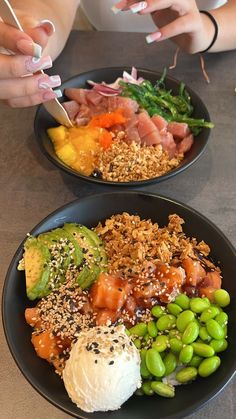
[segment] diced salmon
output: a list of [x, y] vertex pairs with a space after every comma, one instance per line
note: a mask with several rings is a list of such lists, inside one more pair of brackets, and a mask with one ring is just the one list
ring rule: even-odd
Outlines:
[[167, 303], [173, 300], [180, 292], [185, 279], [185, 274], [184, 270], [180, 267], [174, 267], [164, 263], [157, 263], [156, 270], [155, 274], [157, 279], [159, 280], [160, 284], [159, 298], [161, 302]]
[[85, 117], [83, 117], [77, 116], [75, 120], [76, 127], [77, 126], [83, 126], [87, 125], [90, 119], [91, 118]]
[[194, 138], [192, 134], [190, 134], [181, 141], [178, 143], [177, 148], [177, 152], [180, 154], [184, 154], [191, 149], [192, 146], [194, 141]]
[[91, 288], [90, 297], [91, 303], [95, 309], [98, 308], [106, 308], [110, 310], [116, 311], [121, 309], [125, 302], [129, 293], [131, 287], [130, 286], [127, 281], [124, 280], [118, 276], [114, 275], [110, 275], [105, 273], [101, 273], [96, 281]]
[[115, 323], [119, 315], [119, 311], [115, 311], [107, 309], [102, 309], [97, 312], [96, 320], [96, 324], [99, 326], [104, 325], [109, 325]]
[[163, 150], [164, 150], [168, 153], [170, 158], [173, 158], [176, 152], [176, 144], [171, 133], [167, 132], [163, 132], [159, 135], [161, 135], [161, 143]]
[[205, 269], [201, 266], [200, 262], [189, 257], [186, 258], [182, 260], [182, 267], [184, 268], [186, 275], [186, 284], [190, 285], [191, 286], [196, 286], [206, 277], [206, 273]]
[[70, 100], [72, 101], [69, 101], [62, 103], [62, 105], [65, 109], [71, 121], [74, 121], [76, 119], [76, 115], [77, 115], [80, 109], [80, 105], [74, 100]]
[[170, 122], [168, 125], [167, 129], [173, 136], [175, 140], [180, 140], [186, 137], [190, 134], [190, 128], [189, 130], [188, 124], [179, 122]]
[[125, 125], [126, 134], [127, 136], [127, 140], [125, 140], [129, 143], [133, 141], [140, 143], [141, 141], [139, 133], [137, 126], [138, 124], [138, 120], [137, 115], [132, 116], [134, 117], [128, 119]]
[[108, 111], [115, 111], [118, 109], [122, 109], [123, 111], [123, 115], [127, 118], [132, 118], [134, 115], [138, 110], [139, 106], [137, 102], [132, 99], [119, 96], [115, 96], [113, 97], [109, 97], [107, 98], [108, 102]]
[[100, 103], [102, 102], [103, 98], [103, 96], [99, 94], [99, 93], [94, 90], [89, 90], [87, 93], [87, 98], [86, 96], [87, 102], [89, 102], [96, 106]]
[[198, 286], [203, 287], [213, 287], [216, 289], [220, 289], [221, 287], [222, 281], [221, 276], [219, 271], [216, 270], [214, 271], [207, 272], [205, 276]]
[[89, 91], [88, 89], [76, 88], [67, 88], [69, 89], [65, 89], [65, 94], [68, 98], [77, 102], [78, 104], [82, 104], [87, 105], [88, 103], [87, 98], [87, 94]]
[[142, 111], [138, 116], [138, 129], [139, 135], [141, 139], [142, 144], [146, 144], [148, 146], [161, 143], [161, 137], [160, 133], [155, 124], [154, 124], [146, 111]]
[[32, 336], [31, 341], [33, 345], [38, 356], [44, 359], [50, 360], [50, 358], [58, 356], [63, 350], [63, 348], [59, 348], [57, 344], [57, 338], [55, 338], [49, 330], [45, 330], [47, 331], [44, 331], [39, 334], [32, 334]]
[[200, 298], [201, 297], [206, 297], [212, 302], [214, 302], [214, 293], [216, 289], [214, 287], [210, 286], [206, 287], [200, 287], [198, 290]]
[[168, 124], [168, 123], [162, 116], [158, 115], [154, 115], [151, 119], [152, 119], [152, 122], [156, 125], [157, 129], [161, 132], [166, 132]]
[[38, 328], [40, 326], [41, 322], [39, 315], [39, 311], [37, 307], [32, 307], [34, 308], [27, 308], [25, 311], [25, 318], [27, 323], [32, 327]]

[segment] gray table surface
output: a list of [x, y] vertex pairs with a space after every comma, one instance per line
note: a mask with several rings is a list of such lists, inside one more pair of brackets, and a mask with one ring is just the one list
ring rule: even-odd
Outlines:
[[[206, 56], [206, 65], [211, 81], [210, 85], [204, 81], [200, 68], [198, 57], [180, 54], [177, 68], [168, 73], [190, 85], [199, 95], [205, 103], [215, 124], [207, 149], [201, 158], [188, 170], [165, 182], [139, 189], [164, 195], [181, 201], [193, 207], [209, 218], [221, 229], [234, 245], [236, 240], [236, 196], [235, 192], [236, 176], [236, 116], [235, 112], [236, 96], [234, 89], [236, 85], [236, 51]], [[106, 191], [111, 189], [79, 181], [63, 173], [53, 166], [39, 151], [34, 137], [33, 126], [35, 109], [10, 109], [0, 104], [0, 229], [1, 287], [9, 264], [17, 247], [25, 236], [40, 220], [59, 207], [77, 198], [94, 193]], [[124, 33], [84, 32], [73, 31], [63, 52], [55, 63], [52, 74], [60, 74], [63, 80], [82, 72], [96, 68], [114, 66], [133, 66], [160, 71], [171, 64], [174, 48], [169, 42], [146, 46], [144, 34]], [[11, 419], [66, 419], [68, 415], [58, 410], [38, 394], [23, 377], [11, 357], [1, 327], [0, 334], [0, 363], [1, 367], [0, 382], [0, 418]], [[232, 419], [236, 417], [236, 379], [234, 378], [224, 391], [213, 400], [188, 418], [194, 419], [207, 418], [221, 419]]]

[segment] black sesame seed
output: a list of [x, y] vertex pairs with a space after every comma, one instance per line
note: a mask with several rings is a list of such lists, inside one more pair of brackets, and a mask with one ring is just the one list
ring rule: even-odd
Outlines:
[[114, 361], [110, 361], [109, 364], [109, 365], [113, 365], [114, 363]]

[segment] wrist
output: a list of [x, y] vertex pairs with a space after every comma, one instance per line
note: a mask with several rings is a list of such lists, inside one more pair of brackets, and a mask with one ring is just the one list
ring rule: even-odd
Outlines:
[[201, 46], [198, 51], [199, 53], [210, 52], [217, 39], [218, 35], [218, 25], [214, 17], [210, 12], [206, 11], [200, 11], [201, 18], [202, 22], [202, 39]]

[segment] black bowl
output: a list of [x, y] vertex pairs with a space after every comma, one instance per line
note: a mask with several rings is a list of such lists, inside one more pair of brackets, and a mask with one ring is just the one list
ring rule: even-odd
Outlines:
[[[36, 114], [34, 126], [36, 138], [43, 154], [55, 165], [67, 173], [81, 179], [99, 184], [111, 186], [124, 186], [129, 187], [142, 186], [163, 181], [183, 171], [193, 164], [202, 154], [206, 147], [210, 132], [210, 129], [204, 128], [199, 135], [195, 137], [194, 143], [190, 150], [186, 154], [178, 167], [161, 176], [141, 181], [121, 182], [107, 181], [92, 177], [82, 175], [62, 162], [57, 156], [50, 139], [47, 133], [47, 129], [59, 125], [42, 105], [40, 106]], [[92, 80], [96, 82], [100, 82], [104, 81], [111, 84], [117, 78], [121, 76], [124, 70], [131, 72], [131, 68], [116, 67], [114, 68], [106, 68], [98, 69], [83, 73], [70, 79], [62, 84], [62, 90], [73, 87], [89, 88], [86, 80]], [[190, 88], [186, 86], [187, 90], [191, 97], [194, 108], [193, 118], [201, 118], [210, 121], [208, 110], [198, 95]], [[161, 73], [143, 69], [138, 69], [138, 75], [154, 83], [160, 78]], [[171, 90], [176, 94], [178, 93], [180, 82], [173, 78], [168, 76], [166, 79], [166, 87]], [[66, 101], [65, 95], [60, 101]]]
[[232, 302], [228, 309], [229, 318], [228, 341], [229, 345], [227, 351], [221, 354], [222, 365], [213, 375], [207, 378], [199, 378], [191, 384], [177, 387], [175, 398], [170, 400], [158, 397], [147, 397], [133, 396], [124, 404], [120, 410], [114, 412], [89, 414], [82, 411], [73, 404], [68, 397], [62, 381], [47, 362], [37, 357], [30, 341], [31, 329], [24, 320], [24, 309], [31, 305], [26, 296], [25, 288], [24, 273], [17, 271], [17, 265], [22, 256], [22, 243], [18, 249], [10, 265], [4, 285], [2, 310], [5, 334], [11, 353], [24, 376], [39, 393], [56, 406], [74, 417], [82, 418], [101, 419], [156, 419], [158, 414], [158, 418], [182, 418], [191, 413], [218, 394], [222, 390], [232, 377], [236, 369], [235, 345], [236, 333], [236, 306], [235, 302], [236, 290], [236, 283], [233, 279], [235, 275], [236, 254], [231, 244], [215, 225], [199, 213], [187, 206], [164, 197], [131, 191], [96, 195], [75, 201], [59, 209], [50, 215], [34, 228], [31, 233], [35, 235], [60, 226], [66, 222], [78, 222], [91, 227], [114, 214], [126, 211], [132, 214], [137, 214], [144, 218], [150, 218], [161, 226], [167, 225], [169, 214], [178, 213], [185, 221], [184, 230], [188, 236], [195, 237], [199, 240], [205, 240], [211, 248], [211, 257], [216, 261], [220, 261], [220, 265], [223, 275], [223, 287], [229, 291]]

